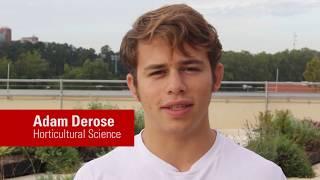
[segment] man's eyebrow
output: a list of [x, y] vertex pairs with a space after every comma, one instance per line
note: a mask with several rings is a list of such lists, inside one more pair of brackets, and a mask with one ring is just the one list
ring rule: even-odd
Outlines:
[[159, 69], [163, 69], [167, 66], [164, 64], [152, 64], [144, 68], [144, 71], [155, 70]]
[[[196, 59], [190, 59], [186, 60], [183, 60], [178, 63], [180, 65], [188, 65], [197, 64], [201, 65], [205, 64], [201, 61]], [[163, 69], [167, 67], [165, 64], [151, 64], [144, 68], [144, 71], [148, 71], [152, 70]]]
[[191, 65], [196, 64], [203, 65], [204, 64], [203, 61], [202, 61], [195, 59], [187, 59], [189, 60], [184, 60], [179, 62], [180, 65]]

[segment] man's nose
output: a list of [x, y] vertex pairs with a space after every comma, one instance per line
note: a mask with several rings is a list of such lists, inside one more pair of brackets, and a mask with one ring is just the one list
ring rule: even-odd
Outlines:
[[169, 74], [168, 80], [167, 91], [168, 94], [172, 94], [176, 95], [185, 93], [187, 86], [186, 88], [185, 80], [182, 76], [178, 71], [171, 71]]

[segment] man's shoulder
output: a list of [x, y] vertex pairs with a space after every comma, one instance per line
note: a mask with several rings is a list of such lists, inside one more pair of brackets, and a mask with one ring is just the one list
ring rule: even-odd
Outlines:
[[258, 164], [272, 164], [271, 161], [270, 161], [266, 159], [254, 152], [244, 147], [243, 147], [236, 143], [232, 140], [224, 136], [221, 136], [222, 146], [221, 153], [220, 155], [224, 156], [224, 158], [232, 160], [236, 160], [240, 162], [250, 160], [249, 162], [253, 162], [251, 164], [257, 163]]
[[108, 153], [96, 159], [92, 160], [85, 164], [88, 166], [102, 166], [100, 165], [106, 166], [110, 165], [110, 166], [114, 167], [122, 163], [126, 163], [136, 157], [136, 155], [133, 155], [136, 153], [134, 147], [118, 147]]
[[137, 156], [135, 153], [135, 149], [132, 147], [118, 147], [106, 154], [96, 159], [90, 161], [84, 164], [78, 171], [76, 175], [75, 179], [79, 180], [86, 179], [100, 179], [106, 175], [110, 176], [110, 178], [117, 175], [119, 170], [124, 169], [131, 164], [136, 161]]
[[[257, 177], [262, 176], [267, 179], [283, 179], [283, 173], [281, 169], [278, 165], [271, 161], [266, 159], [254, 152], [235, 143], [231, 140], [229, 138], [223, 137], [222, 136], [223, 142], [223, 148], [221, 154], [225, 162], [225, 165], [229, 167], [231, 171], [233, 170], [238, 172], [241, 173], [248, 173], [249, 176]], [[278, 177], [280, 178], [275, 178]]]

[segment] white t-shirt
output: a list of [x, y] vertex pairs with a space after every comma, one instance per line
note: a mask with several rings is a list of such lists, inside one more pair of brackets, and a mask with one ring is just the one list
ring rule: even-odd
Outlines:
[[192, 166], [188, 171], [180, 172], [173, 166], [159, 158], [148, 150], [144, 144], [140, 133], [135, 136], [135, 147], [119, 147], [99, 158], [86, 163], [77, 173], [74, 180], [284, 180], [286, 179], [280, 167], [256, 154], [238, 145], [231, 140], [218, 133], [214, 144], [207, 153], [206, 153], [196, 162]]

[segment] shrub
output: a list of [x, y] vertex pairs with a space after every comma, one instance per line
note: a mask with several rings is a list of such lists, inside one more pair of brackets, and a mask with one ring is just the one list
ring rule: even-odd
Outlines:
[[135, 119], [134, 126], [135, 134], [139, 134], [144, 127], [144, 112], [141, 108], [140, 110], [135, 111]]
[[87, 162], [93, 159], [101, 156], [105, 154], [106, 154], [114, 148], [110, 147], [78, 147], [77, 149], [80, 155], [81, 159], [85, 162]]
[[88, 109], [92, 110], [107, 109], [119, 109], [119, 107], [115, 105], [109, 104], [103, 104], [99, 102], [92, 102], [88, 104]]
[[0, 147], [0, 157], [3, 156], [12, 154], [15, 150], [16, 151], [15, 147]]
[[35, 155], [40, 160], [45, 163], [46, 170], [50, 172], [57, 173], [71, 173], [75, 171], [80, 167], [80, 163], [81, 163], [78, 151], [74, 148], [70, 147], [41, 147], [36, 150]]
[[273, 125], [274, 131], [278, 131], [280, 133], [285, 135], [286, 136], [295, 143], [296, 143], [304, 148], [306, 148], [306, 146], [314, 141], [319, 141], [320, 137], [320, 131], [311, 123], [307, 121], [297, 120], [299, 119], [294, 118], [290, 112], [288, 111], [277, 111], [276, 114], [275, 118], [273, 121]]
[[299, 120], [293, 117], [291, 113], [287, 110], [285, 111], [276, 111], [274, 115], [270, 112], [260, 113], [259, 118], [259, 122], [258, 127], [254, 128], [256, 132], [261, 135], [266, 134], [281, 134], [285, 136], [289, 139], [294, 143], [298, 144], [306, 150], [310, 149], [310, 146], [317, 144], [319, 144], [320, 140], [320, 130], [314, 125], [312, 121], [303, 120]]
[[[320, 130], [315, 127], [309, 122], [305, 121], [302, 121], [298, 123], [296, 121], [294, 124], [293, 130], [291, 134], [287, 134], [289, 138], [293, 140], [298, 144], [304, 147], [306, 151], [307, 150], [308, 150], [310, 144], [316, 144], [316, 142], [320, 143]], [[320, 151], [320, 146], [319, 149]]]
[[280, 166], [287, 176], [291, 177], [295, 176], [300, 177], [312, 177], [314, 174], [311, 167], [311, 163], [309, 161], [305, 151], [311, 146], [314, 148], [314, 146], [319, 144], [320, 134], [319, 130], [309, 122], [299, 120], [293, 117], [291, 113], [288, 111], [277, 111], [273, 114], [270, 112], [260, 113], [258, 126], [254, 127], [254, 133], [248, 134], [249, 141], [247, 147], [264, 157], [274, 162]]
[[261, 136], [256, 139], [249, 142], [247, 148], [252, 150], [259, 154], [263, 157], [272, 161], [279, 165], [282, 169], [287, 177], [313, 177], [314, 173], [309, 162], [305, 153], [302, 148], [298, 145], [289, 140], [286, 136], [282, 135], [272, 135], [266, 134]]

